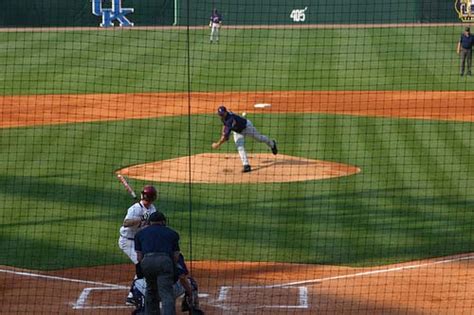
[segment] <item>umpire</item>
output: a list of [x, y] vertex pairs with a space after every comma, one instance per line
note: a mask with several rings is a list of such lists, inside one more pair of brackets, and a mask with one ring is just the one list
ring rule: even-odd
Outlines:
[[172, 229], [166, 226], [166, 216], [162, 213], [158, 211], [151, 214], [149, 218], [150, 225], [137, 233], [135, 237], [135, 249], [145, 277], [147, 285], [145, 297], [145, 314], [160, 314], [159, 302], [161, 299], [162, 305], [162, 310], [161, 314], [168, 315], [172, 315], [176, 314], [174, 293], [173, 288], [175, 273], [175, 264], [179, 257], [180, 252], [179, 243], [179, 234]]
[[459, 54], [461, 58], [460, 71], [460, 75], [463, 76], [465, 72], [465, 65], [467, 62], [467, 75], [471, 76], [472, 54], [472, 47], [474, 43], [474, 38], [470, 32], [470, 27], [465, 27], [465, 29], [461, 36], [457, 46], [457, 50], [458, 56]]

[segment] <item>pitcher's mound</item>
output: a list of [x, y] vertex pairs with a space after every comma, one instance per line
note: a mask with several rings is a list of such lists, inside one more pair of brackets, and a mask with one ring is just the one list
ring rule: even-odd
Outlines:
[[[126, 176], [137, 179], [157, 182], [202, 183], [223, 183], [227, 184], [246, 183], [292, 182], [296, 181], [319, 180], [352, 175], [360, 172], [359, 167], [332, 162], [308, 159], [284, 155], [260, 154], [252, 154], [248, 156], [253, 170], [248, 173], [242, 173], [242, 165], [238, 154], [220, 154], [204, 153], [191, 156], [155, 162], [133, 166], [119, 170], [117, 173]], [[192, 172], [188, 172], [190, 164]]]

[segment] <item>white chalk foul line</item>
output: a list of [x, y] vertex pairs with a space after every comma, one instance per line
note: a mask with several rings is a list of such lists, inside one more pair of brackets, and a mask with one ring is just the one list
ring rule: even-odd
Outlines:
[[85, 280], [68, 278], [62, 277], [54, 276], [25, 272], [21, 272], [9, 270], [6, 270], [0, 269], [1, 274], [2, 273], [13, 274], [15, 275], [29, 277], [46, 279], [53, 280], [63, 281], [76, 283], [92, 285], [105, 287], [121, 289], [126, 289], [129, 287], [119, 285], [100, 282]]
[[90, 293], [92, 288], [85, 288], [80, 295], [76, 302], [74, 303], [72, 308], [75, 309], [79, 309], [83, 308]]
[[130, 308], [131, 306], [124, 305], [122, 306], [112, 305], [90, 306], [86, 305], [87, 300], [91, 292], [91, 291], [108, 290], [120, 290], [124, 288], [120, 287], [113, 287], [107, 286], [109, 287], [101, 287], [85, 288], [82, 292], [77, 300], [72, 306], [73, 309], [115, 309]]
[[307, 309], [309, 308], [308, 299], [308, 288], [305, 286], [300, 286], [299, 288], [298, 286], [299, 295], [298, 293], [299, 300], [297, 305], [265, 305], [257, 307], [258, 308], [267, 308], [288, 309]]
[[285, 287], [298, 286], [308, 284], [313, 284], [328, 281], [344, 279], [366, 276], [368, 276], [385, 273], [395, 272], [399, 271], [415, 269], [437, 265], [451, 263], [466, 260], [474, 259], [474, 255], [462, 257], [443, 260], [425, 263], [396, 267], [384, 269], [362, 272], [351, 274], [314, 279], [306, 280], [302, 281], [292, 282], [281, 284], [260, 286], [246, 287], [244, 288], [274, 288]]
[[[298, 291], [298, 304], [296, 305], [256, 305], [252, 308], [257, 309], [267, 308], [288, 309], [306, 309], [309, 307], [308, 300], [308, 288], [304, 286], [299, 286], [301, 287], [297, 287]], [[231, 310], [235, 307], [225, 305], [225, 302], [227, 299], [229, 291], [234, 287], [226, 286], [221, 286], [218, 297], [215, 304], [211, 304], [217, 307], [226, 310]], [[237, 287], [237, 289], [247, 288], [258, 289], [265, 288], [263, 287], [255, 287], [248, 286], [244, 287]], [[292, 288], [290, 287], [284, 287], [287, 288]]]
[[229, 290], [232, 287], [226, 286], [222, 286], [220, 289], [217, 301], [222, 301], [226, 300]]
[[[375, 275], [378, 274], [394, 272], [406, 270], [410, 270], [437, 265], [450, 263], [473, 259], [474, 259], [474, 255], [469, 256], [447, 259], [424, 263], [396, 267], [349, 274], [322, 278], [272, 285], [256, 286], [239, 286], [238, 289], [260, 289], [283, 288], [288, 288], [298, 286], [299, 290], [299, 305], [283, 305], [259, 306], [255, 308], [264, 308], [268, 307], [273, 308], [309, 308], [308, 293], [308, 288], [301, 285], [309, 285], [328, 281], [353, 278], [358, 277]], [[229, 291], [233, 288], [230, 286], [221, 286], [218, 297], [214, 306], [227, 310], [233, 309], [229, 307], [224, 304], [224, 303], [228, 296]]]

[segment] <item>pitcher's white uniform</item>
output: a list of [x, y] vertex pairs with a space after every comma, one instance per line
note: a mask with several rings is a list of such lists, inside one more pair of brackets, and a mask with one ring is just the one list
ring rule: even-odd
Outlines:
[[[134, 245], [134, 240], [135, 234], [141, 229], [138, 227], [127, 227], [121, 226], [120, 231], [120, 237], [118, 243], [119, 247], [131, 260], [135, 265], [138, 264], [137, 256]], [[150, 208], [146, 208], [142, 203], [141, 201], [134, 204], [127, 210], [127, 214], [123, 220], [144, 218], [148, 217], [152, 213], [157, 211], [154, 205], [150, 205]]]

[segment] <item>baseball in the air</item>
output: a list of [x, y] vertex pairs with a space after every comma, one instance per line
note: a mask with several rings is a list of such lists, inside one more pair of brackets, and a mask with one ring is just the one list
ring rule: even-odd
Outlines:
[[248, 114], [245, 112], [243, 112], [242, 115], [244, 117]]

